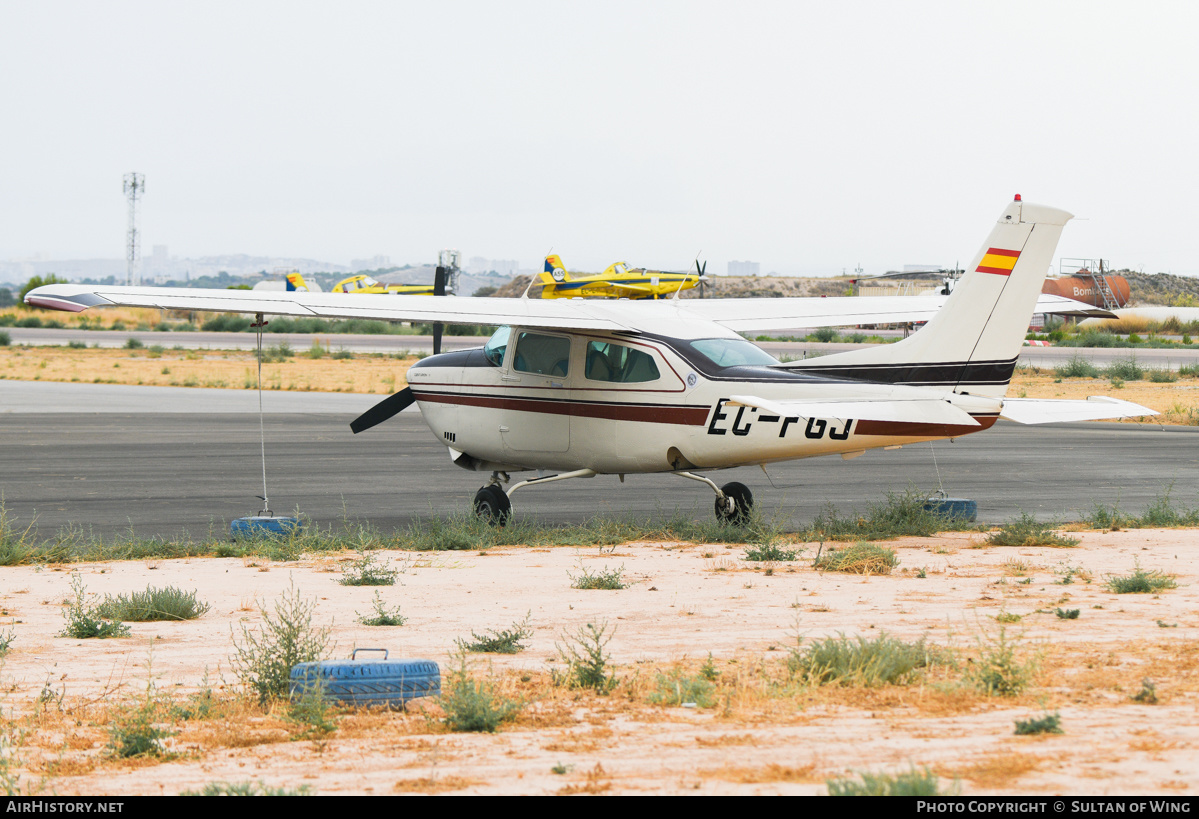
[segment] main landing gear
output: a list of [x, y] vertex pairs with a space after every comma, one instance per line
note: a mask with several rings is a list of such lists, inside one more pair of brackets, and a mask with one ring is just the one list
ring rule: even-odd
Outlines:
[[[473, 503], [475, 514], [484, 521], [495, 526], [505, 526], [511, 514], [510, 496], [518, 489], [537, 483], [542, 483], [579, 477], [593, 477], [597, 474], [594, 470], [583, 469], [570, 472], [539, 477], [518, 482], [506, 491], [500, 485], [509, 481], [508, 474], [501, 472], [493, 473], [491, 481], [476, 493]], [[754, 501], [752, 491], [742, 483], [731, 482], [719, 487], [709, 478], [680, 470], [674, 474], [706, 484], [716, 493], [715, 514], [719, 522], [735, 525], [743, 525], [748, 522]]]

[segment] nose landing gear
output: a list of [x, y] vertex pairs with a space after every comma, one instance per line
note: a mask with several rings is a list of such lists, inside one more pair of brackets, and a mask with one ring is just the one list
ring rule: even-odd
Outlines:
[[473, 503], [475, 514], [485, 522], [491, 525], [501, 527], [506, 525], [511, 513], [511, 503], [507, 495], [498, 484], [490, 484], [483, 487], [476, 493]]

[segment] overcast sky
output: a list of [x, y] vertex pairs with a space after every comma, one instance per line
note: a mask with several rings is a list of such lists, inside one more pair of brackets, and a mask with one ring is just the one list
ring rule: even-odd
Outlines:
[[1196, 217], [1199, 77], [1199, 6], [1193, 3], [1041, 2], [558, 2], [78, 2], [3, 0], [0, 6], [0, 259], [46, 254], [51, 258], [123, 257], [127, 213], [120, 182], [127, 171], [144, 173], [143, 254], [162, 243], [176, 256], [242, 253], [316, 258], [336, 263], [383, 253], [397, 263], [434, 261], [440, 247], [533, 265], [552, 248], [573, 269], [596, 270], [617, 259], [659, 267], [687, 267], [698, 250], [721, 272], [729, 259], [748, 259], [785, 274], [832, 274], [860, 263], [870, 274], [912, 263], [948, 264], [971, 257], [1013, 194], [1074, 212], [1057, 255], [1110, 258], [1117, 266], [1199, 275]]

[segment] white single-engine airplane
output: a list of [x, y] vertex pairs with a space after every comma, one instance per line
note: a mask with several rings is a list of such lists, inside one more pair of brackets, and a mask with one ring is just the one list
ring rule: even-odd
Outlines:
[[[743, 521], [753, 504], [752, 492], [741, 483], [717, 484], [702, 472], [838, 453], [848, 459], [873, 449], [960, 436], [989, 428], [1001, 416], [1024, 424], [1156, 415], [1135, 403], [1097, 396], [1082, 401], [1005, 398], [1028, 323], [1038, 304], [1042, 283], [1069, 213], [1021, 201], [1019, 196], [1005, 210], [950, 297], [687, 300], [514, 299], [365, 295], [351, 299], [339, 294], [66, 285], [40, 286], [25, 297], [30, 305], [73, 311], [107, 305], [303, 316], [501, 325], [484, 347], [430, 356], [411, 367], [406, 388], [381, 402], [350, 424], [355, 433], [379, 424], [414, 402], [457, 466], [492, 474], [473, 499], [478, 515], [501, 525], [511, 513], [510, 496], [519, 488], [546, 482], [605, 474], [671, 473], [707, 484], [716, 494], [716, 515], [722, 520]], [[928, 324], [901, 342], [782, 364], [736, 332], [815, 326], [874, 324], [923, 320]], [[510, 485], [509, 473], [537, 469], [538, 476]]]

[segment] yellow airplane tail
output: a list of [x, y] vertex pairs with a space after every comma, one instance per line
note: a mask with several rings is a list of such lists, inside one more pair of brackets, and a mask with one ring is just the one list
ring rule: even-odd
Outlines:
[[540, 276], [541, 282], [546, 285], [552, 285], [559, 282], [570, 281], [570, 276], [559, 256], [555, 254], [550, 254], [545, 259], [544, 269]]
[[310, 291], [302, 275], [298, 272], [293, 272], [286, 275], [286, 291]]

